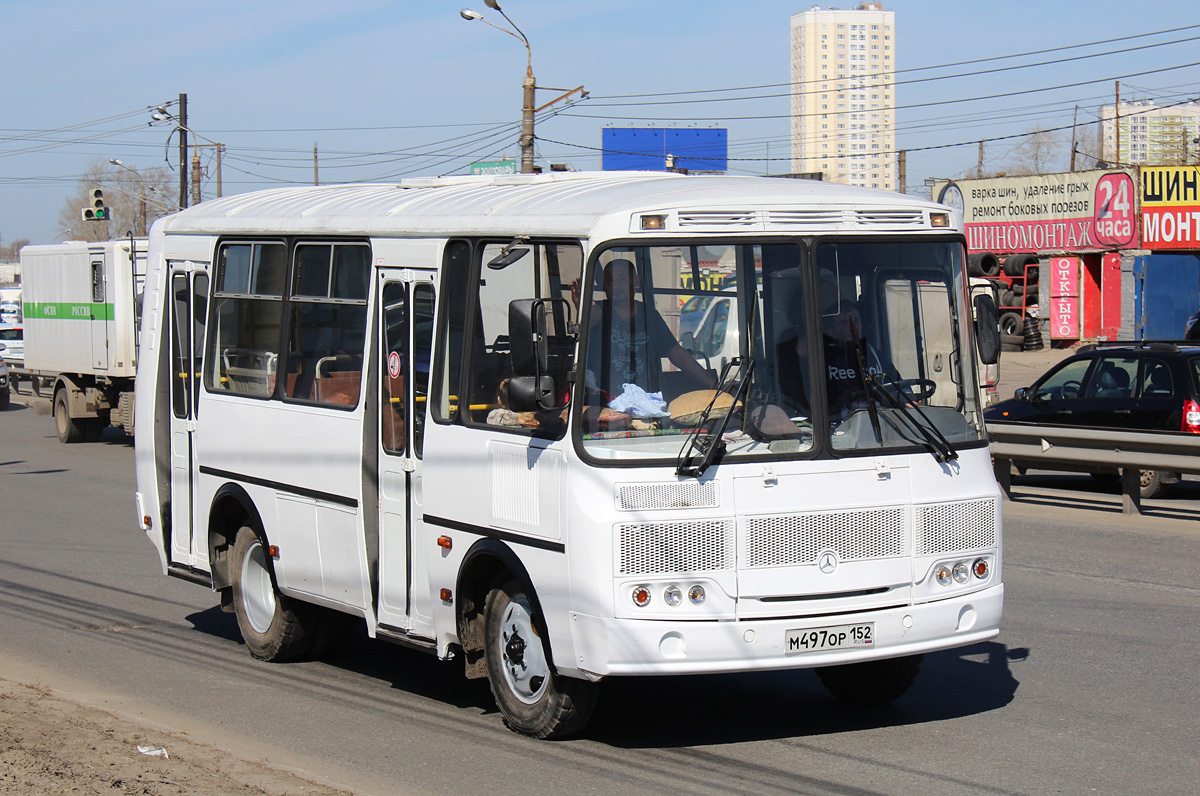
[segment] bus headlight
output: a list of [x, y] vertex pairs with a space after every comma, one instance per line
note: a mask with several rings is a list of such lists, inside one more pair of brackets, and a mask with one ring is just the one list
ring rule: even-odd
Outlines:
[[650, 603], [651, 599], [651, 593], [649, 587], [644, 585], [635, 586], [632, 592], [632, 600], [637, 607], [644, 607]]
[[674, 607], [681, 604], [683, 597], [682, 590], [676, 585], [672, 584], [665, 589], [663, 596], [665, 603], [669, 606]]
[[990, 573], [990, 568], [988, 560], [984, 558], [980, 558], [975, 561], [972, 568], [976, 578], [981, 579], [986, 579]]
[[959, 583], [966, 583], [970, 577], [970, 569], [966, 563], [967, 562], [959, 562], [953, 567], [952, 574], [954, 580]]
[[940, 585], [947, 586], [951, 583], [952, 578], [951, 571], [946, 565], [940, 565], [935, 572], [935, 578]]
[[701, 605], [705, 602], [706, 596], [703, 586], [699, 584], [695, 584], [689, 589], [688, 596], [691, 603], [697, 606]]

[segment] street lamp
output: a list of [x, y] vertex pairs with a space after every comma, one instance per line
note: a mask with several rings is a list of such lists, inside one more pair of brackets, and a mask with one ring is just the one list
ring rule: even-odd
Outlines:
[[138, 236], [145, 236], [147, 224], [147, 208], [145, 179], [139, 172], [117, 159], [110, 158], [109, 162], [133, 174], [138, 178], [139, 184], [140, 226], [141, 230]]
[[526, 36], [504, 12], [496, 0], [485, 0], [486, 6], [500, 13], [516, 32], [515, 33], [492, 23], [473, 10], [464, 8], [459, 13], [466, 20], [479, 20], [498, 30], [521, 40], [527, 51], [527, 71], [523, 84], [522, 129], [519, 141], [521, 153], [521, 173], [534, 173], [534, 154], [535, 80], [532, 68], [532, 58], [530, 45]]

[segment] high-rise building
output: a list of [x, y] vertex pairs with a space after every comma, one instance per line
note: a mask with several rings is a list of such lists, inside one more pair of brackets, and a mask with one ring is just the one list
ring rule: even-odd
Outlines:
[[1194, 102], [1161, 106], [1150, 100], [1120, 101], [1118, 114], [1116, 104], [1102, 107], [1100, 112], [1101, 124], [1101, 149], [1100, 160], [1116, 164], [1157, 165], [1180, 165], [1200, 163], [1200, 146], [1196, 140], [1200, 135], [1200, 103]]
[[821, 172], [827, 181], [892, 190], [899, 188], [894, 128], [895, 123], [894, 72], [896, 68], [894, 11], [885, 11], [880, 3], [861, 3], [857, 8], [846, 10], [813, 8], [791, 16], [792, 133], [792, 167], [794, 172]]

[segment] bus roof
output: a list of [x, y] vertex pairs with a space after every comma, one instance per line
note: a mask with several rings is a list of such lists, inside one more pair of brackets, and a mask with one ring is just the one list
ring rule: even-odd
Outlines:
[[616, 230], [630, 231], [631, 214], [670, 213], [669, 224], [662, 232], [783, 233], [834, 231], [888, 231], [929, 228], [928, 211], [947, 210], [924, 199], [893, 193], [809, 180], [759, 177], [696, 175], [647, 172], [559, 172], [536, 175], [471, 176], [407, 180], [400, 183], [292, 187], [253, 192], [207, 201], [162, 220], [155, 227], [167, 234], [312, 234], [377, 236], [507, 234], [589, 237], [606, 219], [616, 223]]

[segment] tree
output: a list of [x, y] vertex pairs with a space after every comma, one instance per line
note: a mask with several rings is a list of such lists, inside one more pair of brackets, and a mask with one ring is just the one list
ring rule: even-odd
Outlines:
[[0, 262], [9, 262], [14, 263], [19, 261], [19, 253], [22, 248], [31, 242], [27, 239], [19, 239], [6, 246], [0, 248]]
[[1006, 160], [998, 167], [998, 171], [1003, 172], [1010, 176], [1021, 176], [1054, 173], [1066, 171], [1069, 163], [1070, 143], [1066, 140], [1061, 131], [1046, 131], [1038, 128], [1026, 135], [1017, 146], [1011, 150]]
[[[121, 167], [99, 160], [93, 162], [79, 179], [75, 192], [68, 197], [61, 212], [59, 237], [70, 240], [103, 241], [132, 234], [143, 238], [154, 221], [176, 210], [175, 202], [171, 198], [169, 173], [161, 168], [138, 170], [131, 167]], [[93, 206], [92, 191], [97, 188], [103, 189], [105, 205], [112, 220], [100, 221], [83, 220], [82, 211]]]

